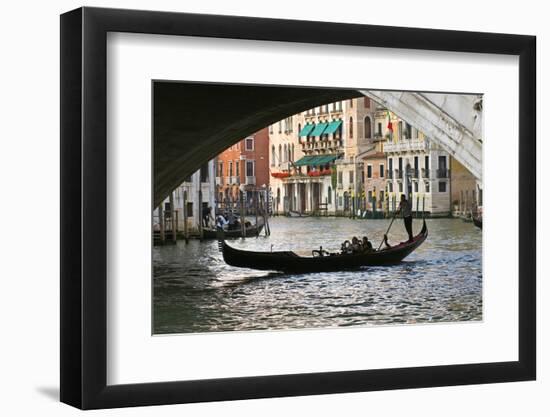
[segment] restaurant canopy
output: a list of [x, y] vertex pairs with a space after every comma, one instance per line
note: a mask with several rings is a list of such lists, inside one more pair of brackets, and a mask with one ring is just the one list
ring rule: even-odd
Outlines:
[[337, 159], [339, 155], [335, 154], [329, 154], [327, 155], [308, 155], [301, 158], [301, 159], [294, 163], [295, 166], [319, 166], [327, 164]]

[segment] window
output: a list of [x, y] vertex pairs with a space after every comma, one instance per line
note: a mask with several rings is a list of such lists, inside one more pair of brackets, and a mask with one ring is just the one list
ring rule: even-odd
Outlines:
[[293, 144], [292, 143], [291, 159], [291, 161], [294, 161], [295, 151], [294, 153], [295, 149], [295, 145]]
[[282, 146], [283, 145], [279, 144], [278, 161], [279, 166], [280, 165], [282, 161]]
[[415, 191], [417, 194], [418, 190], [418, 182], [414, 181], [416, 182], [413, 182], [414, 193]]
[[328, 204], [332, 204], [332, 189], [330, 185], [328, 188], [327, 202]]
[[379, 176], [382, 178], [384, 178], [384, 164], [380, 164], [379, 167]]
[[388, 184], [388, 190], [389, 192], [393, 192], [393, 184], [394, 183], [390, 182]]
[[372, 178], [372, 165], [368, 165], [367, 168], [367, 178]]
[[255, 166], [254, 161], [251, 161], [247, 160], [246, 163], [246, 176], [248, 177], [252, 177], [255, 175], [254, 170]]
[[217, 176], [219, 177], [223, 176], [223, 162], [219, 162], [218, 167]]
[[382, 136], [382, 123], [378, 122], [380, 123], [377, 123], [377, 134], [378, 136]]
[[403, 183], [399, 183], [399, 192], [402, 193], [403, 191]]
[[393, 158], [389, 158], [388, 163], [389, 161], [389, 171], [392, 171], [393, 169]]
[[275, 164], [275, 147], [276, 146], [272, 145], [271, 150], [271, 166], [274, 166]]
[[405, 124], [405, 132], [407, 140], [412, 138], [412, 128], [410, 124], [406, 123]]
[[368, 193], [368, 202], [372, 202], [373, 197], [372, 190], [369, 190]]
[[193, 202], [187, 202], [186, 209], [187, 213], [187, 217], [193, 217]]
[[228, 176], [233, 176], [233, 162], [230, 161], [228, 167]]
[[349, 122], [349, 137], [352, 138], [353, 138], [353, 119], [354, 118], [350, 117]]
[[364, 107], [366, 108], [370, 108], [370, 98], [368, 97], [364, 97]]
[[291, 146], [289, 145], [287, 150], [288, 154], [287, 161], [292, 161], [292, 153]]
[[235, 168], [236, 174], [234, 174], [238, 177], [240, 177], [240, 165], [239, 161], [235, 161]]
[[418, 170], [419, 166], [419, 163], [418, 156], [415, 156], [414, 159], [414, 169], [417, 170]]
[[350, 104], [350, 108], [353, 108], [353, 99], [350, 99], [349, 104]]
[[338, 174], [338, 183], [340, 186], [343, 182], [343, 172], [339, 171]]
[[364, 120], [364, 137], [367, 138], [371, 138], [371, 121], [370, 117], [366, 116]]
[[399, 157], [398, 160], [398, 167], [399, 171], [402, 171], [403, 167], [403, 161], [402, 157]]
[[279, 121], [278, 124], [278, 132], [279, 134], [282, 133], [282, 121]]
[[365, 173], [363, 169], [361, 172], [361, 183], [363, 183], [364, 185], [365, 181]]
[[446, 170], [447, 165], [446, 156], [439, 156], [438, 159], [438, 168], [442, 170]]
[[269, 132], [268, 132], [269, 134], [273, 134], [273, 125], [269, 125]]
[[384, 191], [380, 191], [379, 194], [379, 206], [381, 206], [381, 205], [384, 200]]
[[429, 169], [429, 157], [427, 154], [424, 159], [424, 168]]
[[287, 148], [287, 144], [285, 144], [283, 148], [284, 150], [284, 154], [282, 156], [282, 162], [286, 162], [287, 161], [286, 157], [287, 159], [288, 152]]
[[430, 184], [429, 182], [425, 182], [425, 192], [428, 193], [430, 192]]
[[352, 184], [353, 184], [354, 180], [354, 173], [355, 172], [351, 171], [349, 173], [349, 183]]
[[245, 139], [245, 150], [248, 151], [253, 151], [254, 149], [254, 139], [253, 137], [249, 137]]
[[438, 191], [441, 192], [446, 192], [446, 181], [440, 181], [438, 184]]

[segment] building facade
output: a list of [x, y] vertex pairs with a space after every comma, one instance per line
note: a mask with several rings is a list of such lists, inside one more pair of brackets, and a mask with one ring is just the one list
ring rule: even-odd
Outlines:
[[[191, 235], [198, 233], [202, 213], [201, 209], [211, 208], [215, 207], [216, 201], [215, 170], [215, 160], [211, 160], [189, 177], [173, 191], [171, 196], [167, 197], [153, 212], [153, 227], [155, 231], [159, 231], [161, 218], [165, 225], [165, 230], [171, 230], [171, 218], [174, 217], [176, 222], [177, 231], [182, 233], [185, 229], [185, 220], [187, 223], [187, 230]], [[162, 214], [158, 212], [162, 209]]]
[[255, 194], [260, 191], [265, 193], [269, 188], [269, 140], [268, 129], [264, 128], [233, 145], [217, 156], [216, 161], [216, 183], [217, 189], [216, 198], [218, 207], [238, 201], [240, 191], [243, 191], [245, 200], [248, 205], [253, 204]]

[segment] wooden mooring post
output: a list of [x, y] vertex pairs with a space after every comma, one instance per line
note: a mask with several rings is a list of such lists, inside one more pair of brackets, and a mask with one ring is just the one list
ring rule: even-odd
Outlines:
[[202, 218], [203, 214], [202, 201], [202, 190], [199, 189], [198, 194], [198, 224], [199, 236], [200, 240], [202, 240], [204, 236], [203, 231]]
[[244, 238], [246, 237], [245, 213], [244, 196], [244, 191], [239, 191], [240, 209], [240, 213], [241, 233], [241, 237]]
[[165, 229], [164, 218], [163, 207], [163, 203], [161, 203], [158, 208], [159, 216], [159, 235], [161, 244], [165, 244]]
[[186, 243], [190, 242], [189, 241], [188, 228], [188, 223], [187, 202], [187, 192], [188, 191], [184, 190], [183, 195], [183, 218], [184, 238]]
[[174, 202], [174, 192], [172, 191], [169, 196], [170, 208], [171, 231], [172, 242], [176, 243], [177, 239], [177, 231], [176, 214]]

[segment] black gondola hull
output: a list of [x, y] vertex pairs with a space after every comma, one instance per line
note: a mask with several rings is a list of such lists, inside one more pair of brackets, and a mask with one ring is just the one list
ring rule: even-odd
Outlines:
[[422, 244], [427, 237], [428, 231], [424, 221], [422, 231], [410, 242], [400, 244], [384, 250], [357, 254], [340, 254], [318, 257], [303, 257], [291, 252], [257, 252], [241, 250], [229, 246], [224, 240], [220, 240], [220, 246], [225, 262], [231, 266], [261, 270], [276, 271], [298, 273], [323, 272], [356, 269], [367, 266], [393, 265], [400, 262]]

